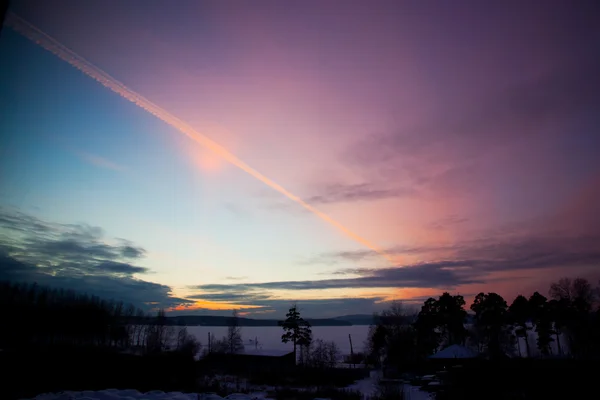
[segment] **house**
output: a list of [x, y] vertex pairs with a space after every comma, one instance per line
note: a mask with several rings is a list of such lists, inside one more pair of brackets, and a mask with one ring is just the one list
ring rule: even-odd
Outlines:
[[249, 350], [242, 353], [235, 354], [215, 353], [210, 353], [201, 359], [201, 363], [207, 367], [214, 369], [221, 369], [229, 371], [246, 372], [262, 372], [279, 371], [295, 367], [294, 353], [287, 351], [257, 349], [259, 350]]
[[429, 363], [436, 367], [445, 370], [451, 367], [478, 362], [481, 358], [480, 354], [470, 348], [460, 345], [455, 344], [447, 347], [428, 357]]

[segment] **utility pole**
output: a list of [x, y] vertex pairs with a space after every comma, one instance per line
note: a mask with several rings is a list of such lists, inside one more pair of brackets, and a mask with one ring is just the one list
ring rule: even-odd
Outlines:
[[349, 338], [351, 354], [351, 358], [350, 360], [353, 368], [355, 367], [354, 364], [354, 358], [353, 347], [352, 343], [351, 334], [349, 334]]

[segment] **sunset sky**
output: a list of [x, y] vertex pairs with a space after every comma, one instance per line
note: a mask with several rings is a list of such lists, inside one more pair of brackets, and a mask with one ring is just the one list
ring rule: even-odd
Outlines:
[[449, 1], [140, 1], [13, 0], [10, 11], [120, 82], [220, 146], [218, 152], [114, 92], [6, 24], [0, 35], [0, 278], [75, 289], [148, 307], [165, 307], [181, 314], [227, 314], [233, 307], [252, 317], [280, 317], [294, 300], [309, 317], [322, 317], [375, 312], [395, 298], [415, 303], [444, 291], [463, 294], [469, 303], [476, 293], [494, 291], [510, 300], [519, 293], [546, 292], [550, 282], [564, 276], [600, 279], [600, 6], [595, 1]]

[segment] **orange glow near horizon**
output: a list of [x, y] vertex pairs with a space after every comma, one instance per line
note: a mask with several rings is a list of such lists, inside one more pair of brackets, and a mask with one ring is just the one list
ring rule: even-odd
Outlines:
[[270, 309], [266, 310], [248, 311], [241, 312], [238, 312], [238, 315], [241, 316], [248, 316], [255, 315], [268, 314], [276, 312], [276, 310]]
[[419, 299], [425, 297], [439, 297], [442, 293], [441, 289], [427, 288], [406, 288], [402, 289], [391, 289], [391, 292], [385, 294], [380, 302], [399, 301], [409, 301], [416, 298]]
[[237, 304], [233, 303], [217, 302], [203, 300], [195, 301], [193, 305], [179, 305], [168, 309], [165, 311], [190, 311], [202, 309], [211, 310], [222, 310], [245, 309], [254, 309], [263, 308], [263, 306]]

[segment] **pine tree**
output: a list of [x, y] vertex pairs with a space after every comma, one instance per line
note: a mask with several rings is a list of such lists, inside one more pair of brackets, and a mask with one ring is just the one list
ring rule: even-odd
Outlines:
[[284, 332], [282, 336], [282, 342], [287, 343], [292, 342], [294, 346], [294, 357], [296, 357], [297, 351], [297, 346], [309, 346], [312, 340], [312, 333], [310, 324], [301, 317], [297, 305], [293, 305], [286, 315], [286, 320], [278, 323], [283, 328]]

